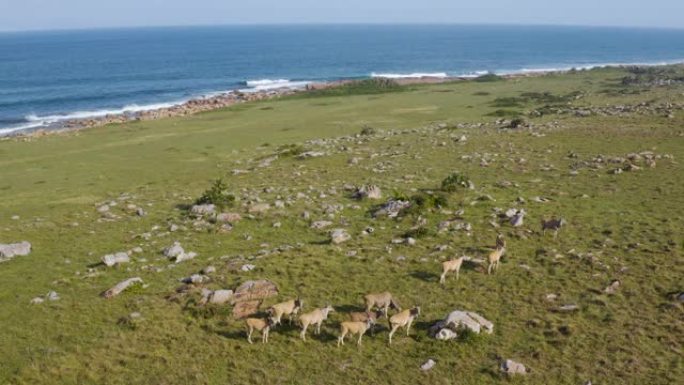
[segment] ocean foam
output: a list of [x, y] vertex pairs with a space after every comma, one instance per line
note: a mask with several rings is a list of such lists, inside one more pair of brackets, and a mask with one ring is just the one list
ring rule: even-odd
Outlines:
[[286, 88], [289, 89], [300, 89], [305, 87], [312, 82], [308, 81], [294, 81], [286, 79], [263, 79], [259, 80], [249, 80], [245, 82], [248, 88], [239, 90], [245, 92], [253, 92], [273, 90]]
[[409, 73], [405, 74], [395, 73], [376, 73], [375, 72], [371, 73], [371, 78], [403, 79], [418, 78], [447, 78], [448, 74], [444, 72], [424, 73]]

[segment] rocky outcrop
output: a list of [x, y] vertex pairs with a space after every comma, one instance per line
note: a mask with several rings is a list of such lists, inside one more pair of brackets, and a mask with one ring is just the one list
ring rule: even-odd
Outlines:
[[492, 334], [494, 327], [493, 323], [475, 312], [457, 310], [450, 313], [445, 319], [434, 324], [430, 329], [430, 335], [439, 340], [448, 340], [456, 338], [459, 330], [467, 329], [477, 334], [483, 332], [487, 334]]
[[344, 229], [335, 229], [330, 232], [330, 239], [332, 244], [339, 244], [347, 241], [351, 239], [351, 235]]
[[263, 300], [269, 298], [278, 294], [278, 289], [276, 285], [270, 281], [266, 280], [252, 280], [242, 283], [235, 291], [231, 300], [234, 305], [233, 310], [233, 316], [238, 319], [246, 317], [257, 312]]
[[121, 264], [130, 262], [130, 258], [127, 252], [118, 252], [113, 254], [109, 254], [102, 257], [102, 263], [108, 267], [112, 267]]
[[381, 190], [378, 186], [374, 185], [365, 185], [356, 189], [353, 195], [354, 199], [382, 199], [382, 194]]
[[508, 375], [522, 375], [527, 374], [527, 368], [522, 364], [512, 360], [508, 359], [501, 363], [500, 367], [501, 371]]
[[381, 217], [385, 216], [389, 218], [396, 218], [401, 212], [403, 210], [411, 206], [411, 202], [407, 201], [391, 199], [376, 210], [373, 214], [374, 217]]
[[31, 253], [32, 246], [29, 242], [25, 241], [19, 243], [7, 244], [0, 244], [0, 262], [7, 261], [17, 256], [25, 256]]
[[118, 284], [102, 293], [102, 296], [107, 299], [112, 298], [120, 294], [127, 289], [132, 286], [138, 284], [143, 285], [143, 280], [139, 277], [133, 277], [135, 278], [130, 278], [120, 282]]
[[163, 255], [173, 260], [177, 263], [187, 260], [192, 259], [198, 255], [193, 252], [188, 252], [186, 253], [182, 246], [181, 246], [179, 242], [174, 242], [173, 245], [166, 248], [162, 251]]

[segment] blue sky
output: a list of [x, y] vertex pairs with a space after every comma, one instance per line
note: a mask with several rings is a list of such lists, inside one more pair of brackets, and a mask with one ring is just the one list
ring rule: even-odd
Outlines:
[[287, 0], [40, 0], [0, 0], [0, 30], [68, 29], [77, 28], [190, 25], [284, 23], [476, 23], [594, 25], [684, 28], [684, 0], [468, 0]]

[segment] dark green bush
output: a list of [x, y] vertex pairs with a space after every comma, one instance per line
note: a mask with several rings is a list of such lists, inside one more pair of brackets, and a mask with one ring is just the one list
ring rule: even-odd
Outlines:
[[409, 238], [419, 239], [434, 235], [434, 232], [429, 229], [425, 227], [417, 227], [412, 229], [411, 229], [404, 233], [403, 236], [405, 238]]
[[493, 82], [503, 80], [503, 77], [500, 76], [492, 73], [487, 73], [489, 74], [482, 75], [474, 79], [474, 81], [479, 82]]
[[221, 209], [232, 206], [235, 200], [235, 196], [229, 193], [227, 184], [220, 178], [215, 180], [210, 188], [203, 193], [201, 197], [196, 200], [195, 204], [214, 204], [217, 208]]
[[520, 111], [510, 110], [500, 109], [486, 115], [488, 115], [488, 116], [504, 118], [505, 117], [516, 117], [521, 115]]
[[374, 128], [366, 125], [365, 124], [360, 133], [360, 135], [365, 136], [371, 136], [377, 134], [377, 130]]
[[285, 145], [278, 147], [276, 154], [282, 157], [295, 157], [310, 150], [305, 147], [297, 144], [288, 144], [290, 145]]

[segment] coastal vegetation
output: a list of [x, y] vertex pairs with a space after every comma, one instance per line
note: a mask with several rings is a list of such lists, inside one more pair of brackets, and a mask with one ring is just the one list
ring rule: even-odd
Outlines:
[[[101, 126], [79, 131], [0, 139], [0, 244], [29, 241], [31, 253], [0, 260], [0, 383], [19, 384], [388, 384], [675, 384], [684, 378], [683, 348], [684, 206], [684, 85], [677, 80], [682, 67], [650, 69], [610, 68], [538, 75], [404, 86], [376, 79], [279, 98], [255, 101], [193, 115]], [[234, 316], [250, 312], [250, 301], [230, 303], [238, 295], [263, 295], [255, 317], [264, 317], [269, 306], [294, 298], [303, 299], [301, 314], [332, 305], [318, 336], [310, 330], [303, 342], [297, 323], [270, 326], [266, 345], [255, 331], [250, 345], [244, 321]], [[352, 342], [337, 348], [340, 326], [350, 312], [364, 311], [364, 295], [389, 291], [399, 304], [413, 323], [408, 338], [402, 328], [388, 345], [388, 319], [381, 318], [358, 347]], [[457, 311], [476, 312], [494, 325], [479, 334], [466, 327], [449, 340], [436, 339], [431, 330]], [[463, 256], [463, 266], [440, 285], [443, 262]], [[491, 275], [487, 275], [488, 257], [504, 238], [505, 250]], [[354, 194], [367, 185], [375, 186], [373, 195]], [[217, 206], [196, 211], [190, 216], [187, 209], [199, 204]], [[545, 235], [541, 223], [559, 223], [555, 228]]]

